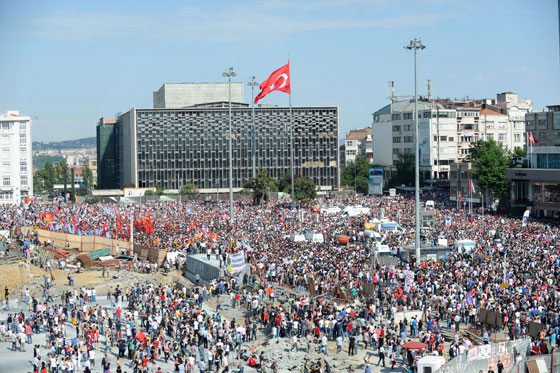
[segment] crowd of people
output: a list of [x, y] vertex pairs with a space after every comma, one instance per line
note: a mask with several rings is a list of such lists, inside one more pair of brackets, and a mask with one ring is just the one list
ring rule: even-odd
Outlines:
[[[313, 205], [294, 208], [289, 204], [273, 201], [260, 206], [242, 203], [235, 205], [233, 226], [230, 221], [226, 206], [217, 204], [154, 202], [129, 205], [87, 204], [33, 205], [26, 207], [1, 207], [0, 226], [7, 229], [25, 226], [126, 239], [133, 235], [135, 243], [191, 254], [202, 253], [226, 259], [228, 253], [243, 251], [253, 275], [233, 280], [219, 279], [207, 285], [199, 284], [192, 289], [141, 284], [129, 289], [117, 289], [112, 293], [107, 308], [91, 302], [86, 289], [67, 293], [61, 304], [35, 302], [30, 313], [12, 313], [0, 328], [15, 350], [30, 345], [33, 332], [46, 333], [49, 356], [41, 358], [41, 347], [33, 348], [37, 370], [58, 368], [69, 372], [90, 371], [105, 350], [118, 349], [118, 362], [109, 368], [111, 372], [125, 371], [125, 359], [134, 372], [158, 371], [158, 361], [173, 361], [178, 372], [232, 371], [245, 365], [265, 370], [278, 371], [277, 363], [264, 356], [254, 356], [243, 347], [244, 343], [265, 336], [290, 340], [291, 348], [328, 354], [328, 343], [336, 344], [336, 354], [355, 355], [361, 348], [377, 353], [378, 365], [413, 367], [418, 355], [401, 347], [413, 337], [426, 342], [429, 352], [453, 358], [470, 347], [471, 341], [459, 338], [459, 325], [477, 326], [485, 343], [492, 332], [501, 331], [512, 340], [528, 336], [530, 322], [538, 322], [545, 327], [533, 340], [530, 351], [535, 354], [550, 353], [558, 344], [560, 297], [558, 279], [560, 270], [559, 227], [555, 221], [530, 220], [526, 225], [520, 217], [459, 209], [445, 203], [448, 196], [433, 192], [427, 198], [436, 201], [435, 219], [421, 234], [429, 245], [444, 238], [451, 245], [462, 239], [473, 240], [477, 245], [469, 250], [450, 249], [445, 260], [427, 260], [417, 267], [403, 261], [391, 265], [371, 264], [375, 248], [363, 229], [372, 217], [384, 217], [399, 224], [405, 233], [387, 235], [384, 242], [399, 252], [406, 246], [414, 244], [414, 201], [411, 196], [342, 198], [319, 201], [324, 205], [344, 206], [358, 204], [370, 208], [371, 213], [353, 217], [320, 213]], [[231, 307], [246, 308], [247, 316], [242, 320], [225, 320], [220, 315], [220, 299], [229, 296]], [[325, 242], [295, 242], [292, 235], [314, 230], [322, 234]], [[480, 309], [496, 311], [500, 321], [490, 325], [478, 322]], [[329, 371], [328, 362], [303, 364], [303, 371]], [[422, 318], [394, 319], [399, 311], [422, 311]], [[442, 332], [446, 328], [455, 334], [455, 340], [445, 349]], [[276, 301], [281, 292], [295, 294], [281, 303]], [[210, 312], [207, 303], [212, 296], [216, 312]], [[75, 337], [66, 335], [69, 324], [75, 328]], [[339, 243], [340, 235], [349, 236], [349, 243]], [[366, 368], [373, 363], [366, 359]]]

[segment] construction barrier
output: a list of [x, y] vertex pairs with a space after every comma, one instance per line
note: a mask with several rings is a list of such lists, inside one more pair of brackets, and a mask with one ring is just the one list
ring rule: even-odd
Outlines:
[[135, 244], [132, 251], [130, 242], [96, 236], [83, 236], [51, 231], [42, 229], [35, 229], [32, 227], [25, 227], [21, 229], [25, 233], [29, 231], [34, 231], [38, 233], [38, 238], [42, 243], [50, 240], [53, 246], [61, 248], [65, 248], [68, 241], [70, 249], [77, 249], [82, 252], [86, 253], [109, 248], [111, 255], [118, 255], [123, 251], [137, 254], [138, 257], [144, 260], [146, 259], [152, 262], [157, 262], [160, 266], [164, 262], [167, 252], [165, 249], [159, 249]]

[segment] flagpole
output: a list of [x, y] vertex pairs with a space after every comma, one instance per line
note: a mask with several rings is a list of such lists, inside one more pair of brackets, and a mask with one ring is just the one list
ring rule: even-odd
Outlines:
[[531, 132], [531, 141], [529, 142], [531, 145], [531, 154], [529, 160], [530, 164], [529, 165], [530, 168], [533, 168], [533, 142], [535, 142], [533, 135], [533, 132]]
[[133, 252], [134, 236], [133, 237], [134, 231], [134, 216], [135, 215], [131, 214], [130, 221], [130, 238], [131, 252]]
[[291, 95], [291, 91], [289, 94], [289, 109], [290, 131], [290, 142], [291, 164], [291, 192], [292, 206], [293, 208], [295, 204], [294, 181], [295, 177], [294, 172], [294, 159], [293, 138], [294, 126], [292, 112]]
[[469, 210], [469, 214], [472, 214], [472, 182], [470, 178], [469, 180]]

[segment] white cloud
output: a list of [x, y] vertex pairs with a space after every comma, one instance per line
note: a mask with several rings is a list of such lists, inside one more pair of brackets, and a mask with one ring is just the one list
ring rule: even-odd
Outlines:
[[291, 36], [303, 32], [325, 30], [391, 28], [419, 28], [432, 26], [442, 19], [451, 16], [437, 13], [417, 12], [411, 9], [409, 14], [401, 14], [401, 9], [393, 15], [389, 12], [377, 12], [391, 5], [388, 0], [368, 1], [364, 0], [322, 0], [320, 1], [289, 2], [275, 1], [249, 2], [212, 9], [190, 6], [167, 12], [154, 12], [147, 14], [131, 13], [56, 11], [43, 17], [28, 19], [29, 31], [36, 36], [47, 39], [61, 41], [102, 41], [108, 39], [142, 39], [147, 41], [181, 43], [220, 43], [275, 42], [285, 40]]
[[506, 73], [516, 74], [520, 74], [525, 72], [529, 69], [525, 66], [519, 66], [517, 67], [513, 67], [505, 70]]

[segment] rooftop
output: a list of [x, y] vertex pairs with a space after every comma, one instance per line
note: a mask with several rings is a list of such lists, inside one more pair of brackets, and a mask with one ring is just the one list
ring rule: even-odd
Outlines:
[[347, 140], [364, 140], [368, 137], [367, 136], [372, 134], [373, 132], [374, 131], [370, 128], [361, 128], [363, 129], [358, 129], [352, 130], [347, 134], [346, 139]]

